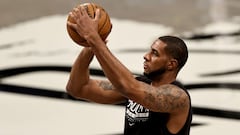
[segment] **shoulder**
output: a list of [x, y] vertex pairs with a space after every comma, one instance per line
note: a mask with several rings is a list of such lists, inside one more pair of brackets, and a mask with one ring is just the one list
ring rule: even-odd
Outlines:
[[164, 94], [164, 99], [167, 104], [170, 105], [167, 107], [171, 107], [169, 109], [169, 111], [176, 111], [185, 109], [189, 108], [190, 102], [189, 96], [184, 89], [179, 87], [179, 86], [172, 84], [166, 84], [162, 85], [158, 87], [157, 88], [160, 94], [161, 92], [163, 96]]

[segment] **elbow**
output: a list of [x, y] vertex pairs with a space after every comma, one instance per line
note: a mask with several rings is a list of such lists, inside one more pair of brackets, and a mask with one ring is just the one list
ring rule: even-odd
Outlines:
[[76, 89], [69, 81], [67, 85], [66, 84], [66, 88], [65, 88], [67, 93], [71, 96], [75, 98], [79, 97], [79, 92], [77, 91], [77, 87]]
[[68, 83], [65, 88], [66, 92], [70, 95], [73, 96], [73, 93], [72, 95], [73, 91], [72, 86], [71, 87], [70, 83]]
[[136, 90], [138, 87], [139, 86], [138, 83], [135, 82], [137, 81], [127, 82], [124, 81], [123, 83], [118, 83], [118, 86], [116, 86], [116, 90], [117, 88], [125, 97], [132, 98], [134, 95], [136, 91]]
[[70, 85], [68, 84], [70, 83], [68, 83], [65, 88], [66, 91], [69, 95], [72, 91], [72, 89]]

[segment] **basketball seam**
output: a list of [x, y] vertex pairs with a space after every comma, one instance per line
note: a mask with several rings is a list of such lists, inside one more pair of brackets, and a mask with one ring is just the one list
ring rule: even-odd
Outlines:
[[[94, 3], [90, 3], [90, 7], [91, 6], [93, 11], [93, 15], [92, 18], [95, 18], [95, 8], [93, 4]], [[89, 14], [90, 16], [90, 13]]]
[[106, 16], [104, 22], [102, 26], [99, 30], [99, 33], [101, 33], [101, 32], [105, 26], [108, 20], [108, 15], [103, 9], [103, 13], [104, 11], [106, 15], [104, 16]]
[[108, 16], [107, 20], [109, 20], [105, 22], [107, 22], [105, 25], [108, 23], [109, 23], [110, 27], [111, 28], [106, 27], [108, 28], [107, 32], [103, 33], [102, 35], [103, 39], [107, 39], [105, 38], [109, 35], [110, 31], [111, 33], [112, 25], [110, 21], [110, 18]]

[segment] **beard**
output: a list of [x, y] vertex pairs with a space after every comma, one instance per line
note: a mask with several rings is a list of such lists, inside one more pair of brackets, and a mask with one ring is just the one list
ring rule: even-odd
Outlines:
[[153, 80], [155, 78], [160, 77], [164, 72], [165, 74], [166, 69], [165, 68], [161, 68], [155, 71], [149, 72], [151, 73], [144, 73], [146, 72], [142, 73], [145, 74], [143, 75], [150, 79]]

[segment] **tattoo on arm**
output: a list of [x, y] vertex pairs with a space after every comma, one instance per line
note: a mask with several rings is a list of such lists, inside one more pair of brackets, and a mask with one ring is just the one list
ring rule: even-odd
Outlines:
[[157, 88], [154, 88], [151, 86], [148, 87], [145, 92], [146, 96], [145, 95], [145, 100], [150, 108], [154, 108], [154, 110], [156, 110], [160, 112], [170, 112], [187, 107], [188, 105], [189, 100], [188, 97], [185, 92], [175, 86], [171, 85], [164, 85]]
[[114, 87], [110, 82], [104, 81], [100, 81], [99, 86], [105, 90], [113, 90], [114, 88]]

